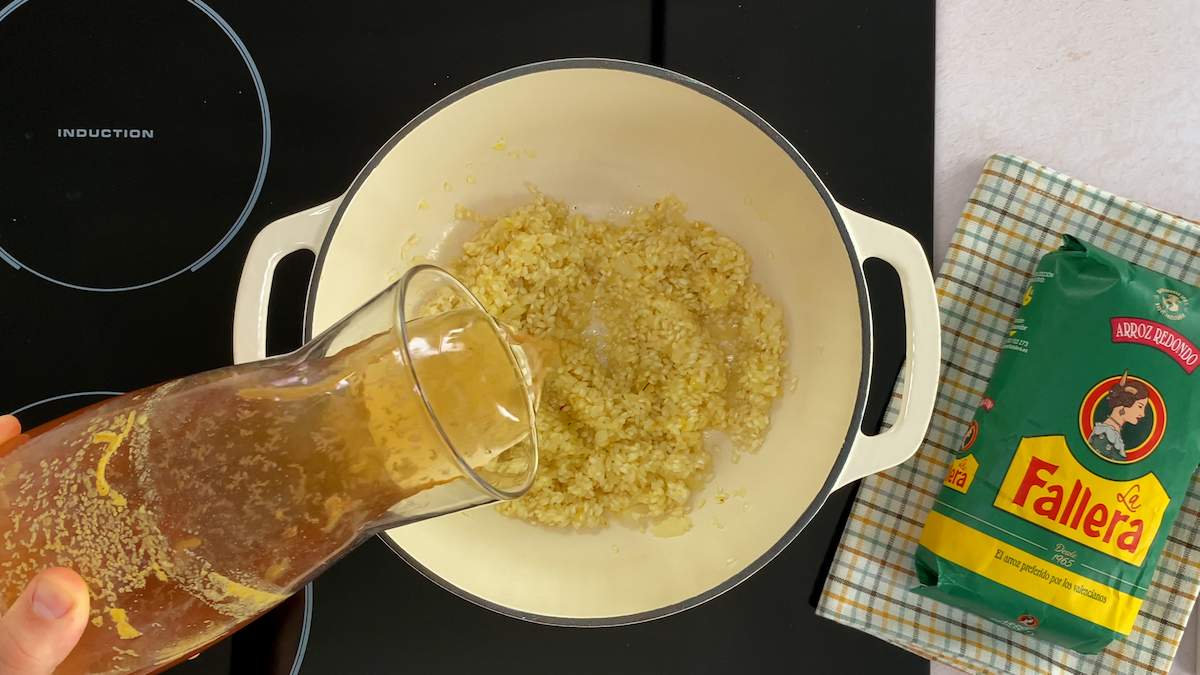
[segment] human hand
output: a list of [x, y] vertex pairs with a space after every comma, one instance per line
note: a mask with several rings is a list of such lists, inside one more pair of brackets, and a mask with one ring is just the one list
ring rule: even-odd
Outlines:
[[[79, 640], [86, 626], [89, 614], [89, 597], [86, 583], [74, 572], [64, 568], [51, 568], [40, 573], [28, 584], [22, 593], [0, 618], [0, 675], [48, 675], [64, 660]], [[0, 445], [19, 434], [21, 429], [17, 420], [11, 416], [0, 416]]]

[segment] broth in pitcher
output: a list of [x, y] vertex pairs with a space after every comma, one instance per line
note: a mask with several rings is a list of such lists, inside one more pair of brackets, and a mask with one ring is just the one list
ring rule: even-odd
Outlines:
[[[535, 345], [509, 347], [486, 315], [475, 309], [459, 309], [409, 321], [407, 351], [397, 330], [383, 332], [330, 355], [312, 353], [320, 344], [292, 355], [198, 375], [111, 400], [39, 428], [0, 447], [0, 604], [7, 608], [36, 573], [53, 565], [73, 568], [86, 579], [92, 596], [91, 619], [81, 643], [62, 666], [62, 672], [148, 671], [162, 668], [221, 638], [294, 592], [332, 561], [377, 529], [490, 500], [471, 483], [472, 471], [485, 471], [487, 485], [519, 484], [537, 460], [526, 448], [532, 426], [530, 393], [541, 383], [541, 359]], [[441, 494], [437, 508], [426, 497]]]

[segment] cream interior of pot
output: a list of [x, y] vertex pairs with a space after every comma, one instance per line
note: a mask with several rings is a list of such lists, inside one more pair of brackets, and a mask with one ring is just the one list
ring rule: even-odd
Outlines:
[[[527, 73], [483, 87], [442, 108], [400, 138], [359, 185], [329, 240], [310, 309], [315, 334], [382, 289], [419, 254], [438, 262], [452, 259], [474, 227], [454, 220], [456, 204], [490, 215], [529, 201], [528, 185], [595, 215], [619, 218], [631, 208], [673, 193], [688, 205], [690, 215], [710, 222], [745, 247], [753, 259], [753, 275], [785, 309], [790, 371], [799, 382], [777, 402], [767, 440], [759, 451], [734, 463], [725, 451], [717, 454], [715, 478], [697, 500], [705, 503], [691, 514], [692, 528], [680, 537], [664, 538], [617, 525], [598, 531], [558, 531], [503, 517], [488, 507], [399, 528], [386, 535], [419, 565], [451, 587], [513, 613], [538, 615], [544, 620], [601, 620], [667, 611], [734, 582], [782, 540], [820, 496], [846, 440], [860, 386], [863, 332], [853, 261], [826, 203], [805, 173], [779, 144], [735, 109], [686, 85], [654, 75], [618, 69], [580, 67]], [[714, 497], [719, 491], [731, 496], [722, 503]]]

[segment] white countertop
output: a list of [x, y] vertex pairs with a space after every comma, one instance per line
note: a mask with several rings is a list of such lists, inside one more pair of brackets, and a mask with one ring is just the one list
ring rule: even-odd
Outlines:
[[[1200, 218], [1200, 3], [1193, 0], [1077, 0], [1049, 3], [1030, 0], [938, 0], [935, 125], [935, 266], [940, 264], [962, 208], [988, 156], [995, 152], [1016, 153], [1113, 192], [1186, 217]], [[1196, 675], [1196, 619], [1194, 614], [1171, 673]], [[933, 665], [934, 674], [954, 673], [952, 669]]]

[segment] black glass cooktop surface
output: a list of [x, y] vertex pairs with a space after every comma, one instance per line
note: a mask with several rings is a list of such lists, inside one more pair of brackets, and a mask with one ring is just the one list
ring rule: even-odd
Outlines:
[[182, 273], [200, 268], [220, 252], [243, 226], [258, 199], [269, 161], [270, 121], [265, 88], [248, 49], [230, 25], [214, 10], [199, 2], [46, 2], [34, 0], [12, 10], [0, 24], [0, 63], [6, 64], [4, 83], [7, 119], [0, 146], [6, 164], [23, 167], [6, 180], [5, 191], [21, 197], [6, 204], [7, 225], [0, 233], [5, 260], [53, 284], [96, 291], [114, 291], [164, 282]]
[[[112, 0], [102, 3], [54, 0], [0, 0], [0, 348], [0, 412], [16, 411], [28, 427], [124, 391], [231, 362], [232, 309], [242, 262], [255, 233], [268, 222], [338, 195], [381, 144], [415, 114], [458, 87], [506, 67], [563, 56], [608, 56], [657, 63], [714, 84], [760, 113], [796, 145], [844, 204], [909, 229], [928, 246], [931, 235], [933, 3], [842, 2], [806, 3], [646, 0], [564, 3], [547, 0], [441, 3], [186, 0]], [[718, 672], [790, 669], [823, 672], [886, 666], [892, 672], [926, 672], [925, 662], [872, 638], [814, 617], [812, 605], [852, 494], [843, 489], [784, 553], [748, 582], [700, 608], [650, 624], [603, 630], [561, 629], [522, 623], [470, 605], [426, 581], [377, 541], [368, 542], [316, 581], [311, 596], [301, 596], [175, 671], [182, 673], [289, 673], [303, 650], [303, 673], [377, 673], [397, 670], [523, 672], [594, 672]], [[297, 347], [309, 260], [299, 257], [284, 264], [272, 302], [272, 352]], [[872, 273], [882, 343], [897, 343], [900, 327], [893, 279]], [[868, 415], [877, 421], [883, 392], [899, 367], [899, 348], [882, 348], [877, 358], [876, 395]]]

